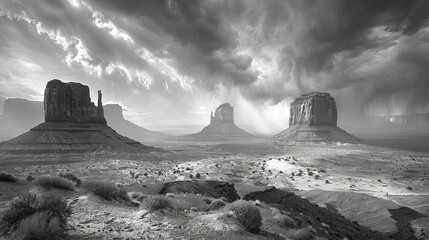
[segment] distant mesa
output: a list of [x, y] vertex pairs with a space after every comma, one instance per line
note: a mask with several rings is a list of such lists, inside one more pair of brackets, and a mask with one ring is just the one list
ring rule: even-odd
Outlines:
[[396, 115], [384, 116], [382, 117], [385, 123], [387, 123], [398, 126], [420, 126], [425, 127], [429, 126], [429, 113], [417, 113], [413, 114], [401, 115]]
[[179, 136], [179, 140], [197, 140], [217, 140], [240, 139], [250, 139], [255, 137], [244, 130], [236, 126], [234, 122], [234, 118], [233, 107], [228, 103], [224, 103], [219, 106], [216, 110], [213, 116], [213, 112], [211, 112], [210, 124], [204, 128], [203, 128], [201, 132], [180, 137]]
[[44, 122], [44, 111], [43, 102], [37, 101], [30, 101], [25, 99], [17, 98], [9, 98], [4, 101], [3, 115], [0, 116], [0, 139], [9, 139], [17, 136], [28, 131], [33, 127], [43, 122]]
[[107, 125], [102, 104], [102, 95], [100, 90], [98, 93], [98, 102], [97, 107], [90, 99], [88, 86], [83, 85], [79, 83], [64, 83], [56, 79], [47, 83], [44, 98], [44, 112], [45, 122], [38, 125], [27, 132], [13, 139], [0, 143], [0, 152], [21, 154], [32, 153], [77, 153], [110, 150], [116, 151], [139, 152], [151, 150], [153, 148], [143, 145], [136, 141], [120, 135]]
[[117, 104], [107, 104], [103, 106], [104, 110], [105, 117], [112, 128], [120, 134], [137, 139], [142, 141], [149, 140], [157, 140], [166, 138], [171, 137], [167, 134], [161, 133], [160, 132], [152, 131], [137, 125], [125, 119], [123, 115], [123, 110], [121, 105]]
[[357, 142], [359, 139], [343, 130], [337, 126], [337, 111], [335, 99], [328, 93], [316, 92], [303, 94], [291, 103], [290, 109], [289, 128], [274, 136], [272, 140], [275, 144], [280, 145], [290, 144], [311, 143], [347, 142]]

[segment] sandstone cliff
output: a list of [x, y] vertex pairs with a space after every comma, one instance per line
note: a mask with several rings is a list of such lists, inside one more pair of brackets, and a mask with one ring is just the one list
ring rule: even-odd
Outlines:
[[213, 117], [213, 111], [211, 115], [211, 119], [210, 123], [229, 123], [234, 124], [234, 120], [233, 107], [228, 103], [224, 103], [217, 108], [215, 112], [215, 114]]
[[104, 115], [102, 103], [102, 95], [100, 90], [98, 93], [98, 106], [95, 106], [90, 97], [89, 92], [89, 87], [81, 84], [72, 82], [66, 83], [61, 82], [60, 80], [55, 79], [48, 82], [44, 94], [44, 103], [45, 121], [48, 122], [66, 122], [65, 121], [77, 123], [94, 123], [107, 124]]
[[212, 140], [222, 140], [245, 139], [249, 139], [255, 137], [244, 130], [238, 127], [234, 124], [234, 120], [233, 107], [228, 103], [224, 103], [215, 110], [215, 114], [211, 113], [210, 124], [204, 128], [203, 128], [201, 132], [180, 137], [179, 140], [191, 141]]
[[78, 83], [64, 83], [59, 80], [53, 80], [48, 83], [45, 91], [44, 108], [45, 122], [38, 125], [32, 128], [27, 132], [15, 138], [0, 143], [0, 155], [29, 154], [50, 154], [65, 153], [63, 154], [76, 153], [101, 152], [106, 153], [111, 152], [115, 154], [118, 152], [135, 153], [140, 153], [156, 150], [141, 144], [136, 141], [121, 135], [108, 126], [107, 126], [102, 105], [101, 92], [98, 93], [98, 106], [95, 106], [91, 101], [88, 87]]
[[336, 103], [333, 97], [331, 97], [329, 93], [313, 92], [314, 93], [303, 94], [292, 102], [290, 107], [290, 111], [289, 126], [295, 125], [322, 126], [337, 126], [337, 114]]
[[348, 142], [356, 142], [360, 140], [337, 126], [337, 112], [335, 99], [328, 93], [316, 92], [303, 94], [292, 102], [290, 108], [289, 128], [274, 136], [272, 142], [278, 145], [312, 143]]

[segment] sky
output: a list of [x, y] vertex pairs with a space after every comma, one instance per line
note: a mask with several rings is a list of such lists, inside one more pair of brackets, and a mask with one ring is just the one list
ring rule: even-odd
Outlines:
[[274, 133], [287, 128], [290, 102], [302, 93], [314, 91], [328, 91], [336, 98], [340, 124], [356, 121], [367, 115], [390, 115], [429, 112], [429, 0], [252, 0], [120, 0], [1, 0], [0, 5], [0, 104], [7, 98], [16, 97], [43, 101], [43, 92], [47, 82], [52, 79], [80, 82], [90, 87], [92, 99], [96, 101], [96, 90], [102, 90], [104, 103], [119, 103], [125, 108], [125, 117], [140, 125], [157, 129], [179, 125], [203, 125], [209, 123], [211, 111], [224, 102], [234, 105], [236, 123], [258, 133]]

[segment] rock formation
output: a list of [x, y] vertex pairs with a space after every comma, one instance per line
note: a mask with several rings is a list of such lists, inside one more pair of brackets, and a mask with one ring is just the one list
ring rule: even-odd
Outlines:
[[29, 130], [33, 127], [43, 122], [44, 121], [43, 108], [43, 102], [35, 101], [30, 101], [25, 99], [15, 98], [10, 98], [5, 100], [3, 110], [3, 114], [0, 118], [0, 141], [13, 138]]
[[104, 116], [102, 102], [102, 96], [101, 91], [98, 91], [98, 106], [95, 106], [89, 95], [89, 87], [81, 84], [72, 82], [66, 83], [61, 82], [60, 80], [55, 79], [48, 82], [44, 94], [44, 102], [45, 122], [63, 122], [67, 121], [77, 123], [94, 123], [107, 124]]
[[384, 122], [395, 125], [402, 126], [425, 126], [425, 127], [429, 126], [429, 113], [415, 113], [417, 114], [398, 115], [394, 115], [382, 117], [384, 121]]
[[103, 106], [105, 117], [110, 126], [116, 131], [120, 134], [128, 136], [138, 140], [144, 141], [157, 140], [169, 137], [168, 135], [163, 133], [152, 131], [145, 128], [139, 126], [129, 121], [124, 118], [122, 109], [121, 105], [117, 104], [108, 104]]
[[292, 102], [290, 107], [289, 128], [278, 134], [273, 137], [273, 142], [278, 145], [302, 143], [340, 142], [357, 142], [359, 139], [343, 130], [337, 126], [337, 112], [335, 99], [328, 93], [316, 92], [303, 94]]
[[217, 140], [240, 139], [249, 139], [254, 137], [242, 129], [238, 127], [234, 124], [234, 120], [233, 107], [228, 103], [224, 103], [217, 108], [214, 114], [211, 112], [210, 124], [204, 128], [203, 128], [201, 132], [180, 137], [179, 140], [194, 140], [198, 141], [205, 140]]
[[217, 108], [215, 112], [215, 114], [213, 117], [213, 112], [211, 112], [211, 118], [210, 123], [229, 123], [234, 124], [234, 122], [233, 107], [228, 103], [224, 103]]
[[328, 94], [330, 93], [314, 92], [313, 93], [303, 94], [292, 102], [290, 107], [290, 111], [289, 126], [295, 125], [297, 124], [301, 125], [316, 126], [337, 126], [337, 112], [335, 99]]
[[101, 151], [106, 152], [134, 152], [139, 153], [154, 150], [153, 148], [143, 145], [136, 141], [120, 135], [106, 124], [102, 103], [102, 96], [100, 90], [98, 93], [98, 106], [95, 106], [91, 101], [88, 87], [78, 83], [64, 83], [59, 80], [53, 80], [48, 83], [45, 91], [44, 108], [45, 122], [38, 125], [27, 132], [13, 139], [0, 143], [0, 155], [6, 156], [12, 154], [25, 154], [29, 153], [33, 154], [72, 153], [81, 153]]

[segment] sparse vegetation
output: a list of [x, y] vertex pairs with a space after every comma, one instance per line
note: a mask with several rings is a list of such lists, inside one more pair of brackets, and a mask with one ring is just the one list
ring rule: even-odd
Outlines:
[[[38, 226], [28, 226], [39, 220], [42, 220], [44, 213], [29, 219], [33, 214], [44, 212], [51, 217], [43, 220], [49, 220], [49, 222], [45, 222], [47, 232], [53, 230], [53, 224], [52, 228], [48, 228], [51, 223], [53, 218], [57, 219], [58, 225], [61, 229], [64, 229], [68, 218], [72, 212], [66, 201], [57, 195], [49, 194], [43, 196], [39, 198], [33, 193], [27, 193], [12, 201], [8, 209], [5, 210], [1, 219], [0, 220], [0, 228], [3, 234], [13, 233], [17, 228], [21, 229], [20, 232], [28, 234]], [[23, 236], [18, 239], [25, 239]], [[41, 222], [37, 224], [44, 224]]]
[[287, 215], [282, 214], [278, 214], [274, 216], [274, 220], [275, 218], [280, 224], [280, 225], [288, 228], [292, 228], [296, 226], [295, 220], [291, 217]]
[[226, 205], [225, 202], [219, 199], [215, 199], [217, 200], [212, 201], [209, 206], [208, 209], [210, 211], [212, 211], [217, 210], [222, 208]]
[[259, 233], [262, 223], [262, 217], [259, 208], [258, 208], [251, 203], [247, 201], [243, 200], [239, 200], [234, 202], [233, 202], [230, 208], [234, 213], [238, 221], [242, 224], [243, 224], [246, 230], [253, 233]]
[[26, 181], [30, 181], [28, 182], [33, 181], [36, 179], [32, 176], [32, 175], [28, 175], [26, 179]]
[[73, 182], [75, 182], [77, 187], [80, 187], [81, 183], [81, 179], [78, 178], [78, 177], [71, 173], [67, 173], [63, 175], [62, 173], [60, 176]]
[[46, 189], [55, 188], [63, 190], [72, 191], [76, 190], [75, 189], [75, 184], [72, 182], [64, 178], [57, 176], [43, 176], [38, 178], [37, 179], [35, 183], [35, 184]]
[[15, 234], [19, 239], [28, 240], [54, 240], [61, 239], [61, 237], [64, 233], [64, 229], [61, 227], [59, 218], [55, 216], [49, 211], [41, 211], [43, 212], [38, 212], [26, 218], [21, 221]]
[[129, 197], [127, 192], [121, 187], [119, 187], [112, 183], [99, 181], [90, 181], [86, 183], [86, 187], [93, 193], [98, 196], [106, 200], [123, 200], [130, 201], [130, 197]]
[[314, 239], [313, 228], [309, 226], [301, 229], [292, 229], [289, 231], [288, 232], [287, 237], [294, 240], [310, 240]]
[[16, 182], [19, 180], [12, 174], [4, 172], [0, 172], [0, 182]]
[[142, 204], [143, 208], [144, 208], [150, 211], [154, 211], [164, 209], [170, 208], [168, 209], [173, 209], [173, 205], [170, 198], [167, 197], [162, 195], [156, 195], [154, 196], [148, 196], [147, 198], [143, 199]]

